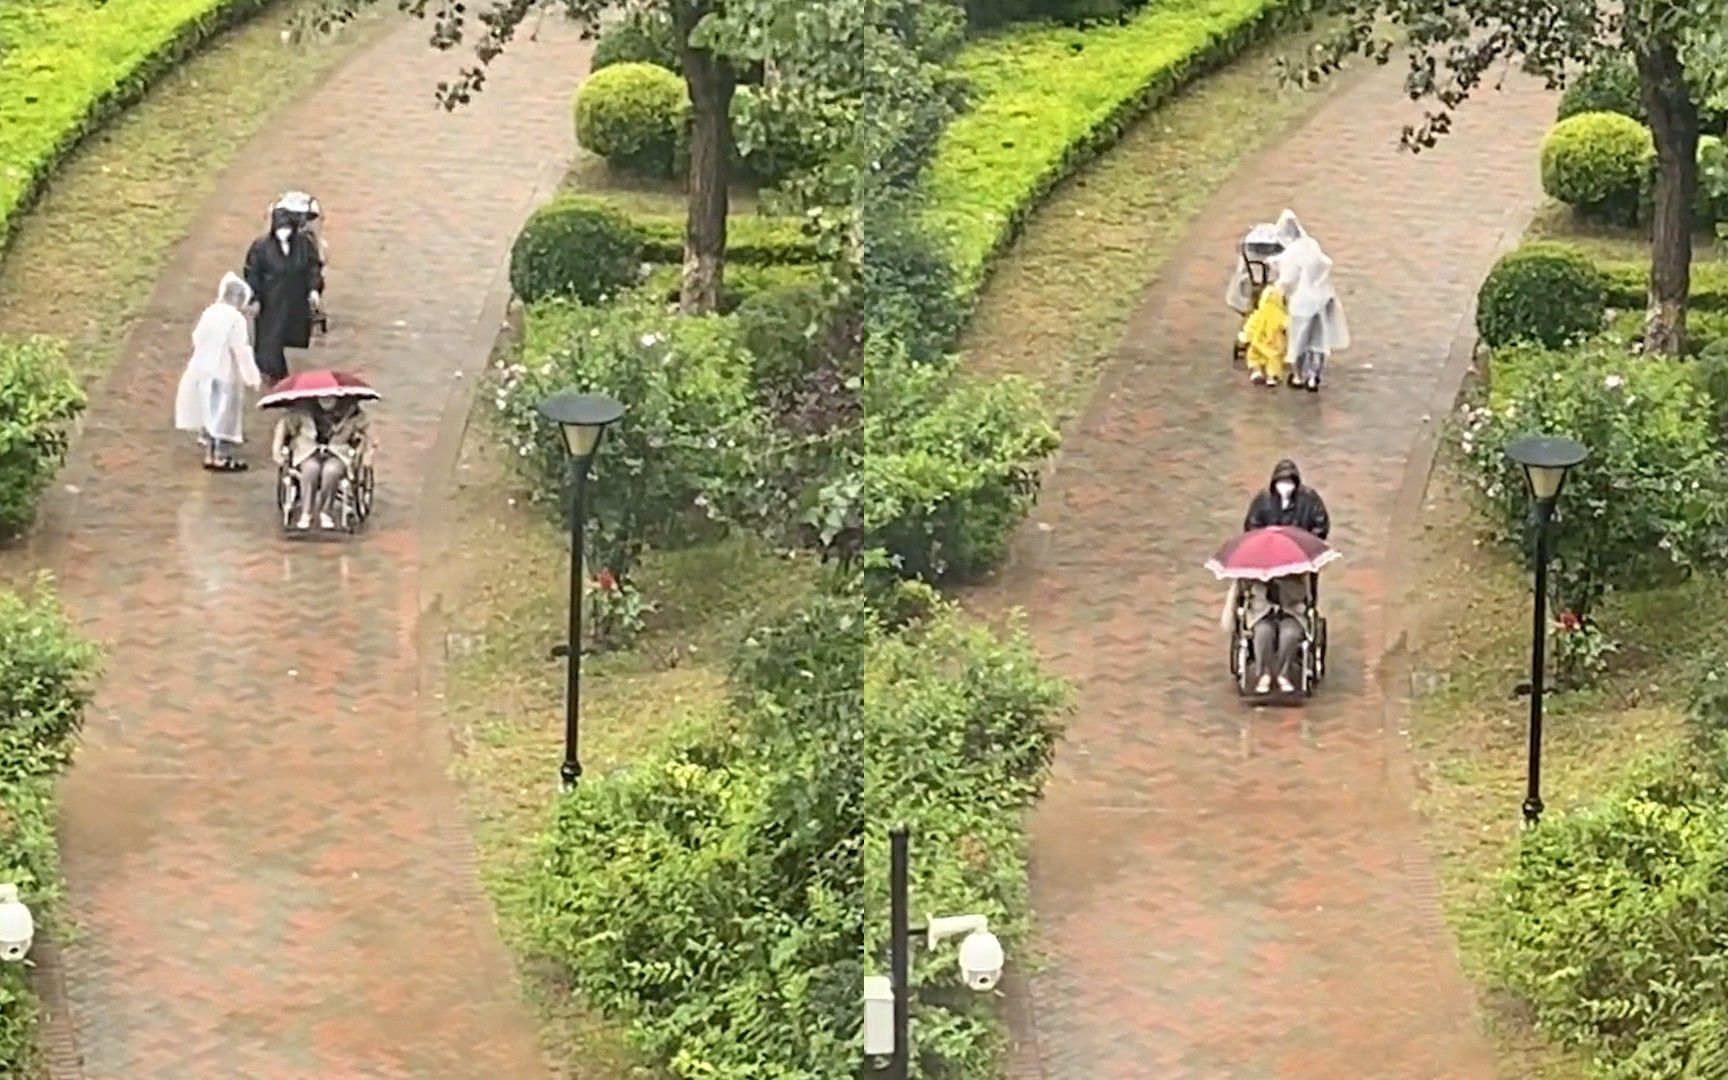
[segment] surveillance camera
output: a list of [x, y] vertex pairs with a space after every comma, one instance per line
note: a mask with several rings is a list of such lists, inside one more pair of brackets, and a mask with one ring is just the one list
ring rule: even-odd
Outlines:
[[13, 963], [22, 962], [33, 944], [34, 920], [28, 907], [19, 900], [17, 886], [9, 884], [0, 884], [0, 962]]
[[977, 931], [967, 935], [962, 941], [959, 948], [959, 963], [962, 976], [969, 988], [976, 992], [987, 992], [995, 988], [1000, 979], [1005, 961], [1003, 949], [997, 937], [988, 931]]

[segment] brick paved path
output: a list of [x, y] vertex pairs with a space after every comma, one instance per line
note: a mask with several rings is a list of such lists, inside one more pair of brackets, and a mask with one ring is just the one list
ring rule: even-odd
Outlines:
[[[1034, 895], [1047, 967], [1031, 979], [1033, 1025], [1023, 1025], [1018, 1074], [1060, 1080], [1435, 1080], [1493, 1075], [1471, 1000], [1438, 917], [1428, 861], [1408, 802], [1397, 706], [1377, 684], [1376, 666], [1388, 642], [1386, 600], [1398, 570], [1386, 562], [1391, 518], [1406, 460], [1433, 402], [1449, 347], [1504, 234], [1517, 234], [1539, 197], [1535, 149], [1553, 111], [1545, 93], [1524, 82], [1472, 104], [1440, 150], [1414, 158], [1397, 150], [1399, 126], [1412, 116], [1395, 66], [1343, 88], [1280, 148], [1221, 190], [1146, 303], [1067, 447], [1015, 560], [983, 602], [1025, 605], [1041, 649], [1079, 688], [1078, 708], [1046, 800], [1034, 817]], [[1246, 502], [1282, 455], [1292, 454], [1332, 505], [1335, 544], [1348, 554], [1322, 587], [1332, 627], [1332, 679], [1305, 709], [1252, 710], [1235, 699], [1218, 621], [1224, 591], [1199, 564], [1240, 525]], [[1356, 344], [1337, 358], [1320, 397], [1254, 388], [1226, 368], [1233, 319], [1220, 302], [1236, 239], [1250, 222], [1270, 219], [1290, 205], [1334, 257]]]
[[[549, 19], [536, 42], [520, 37], [475, 106], [450, 116], [435, 107], [432, 87], [466, 59], [429, 51], [424, 26], [406, 23], [343, 67], [245, 154], [173, 259], [132, 338], [123, 369], [98, 392], [84, 433], [36, 545], [60, 577], [67, 602], [111, 651], [79, 761], [64, 785], [63, 836], [76, 938], [64, 955], [78, 1048], [92, 1080], [532, 1077], [545, 1073], [531, 1019], [476, 883], [459, 793], [448, 777], [449, 742], [421, 680], [416, 637], [423, 481], [455, 372], [478, 372], [497, 322], [488, 305], [516, 228], [572, 153], [568, 102], [587, 55], [571, 30]], [[332, 336], [300, 365], [338, 364], [369, 374], [382, 390], [380, 495], [370, 533], [352, 542], [284, 542], [274, 527], [271, 470], [259, 467], [267, 426], [251, 415], [253, 473], [229, 478], [200, 471], [195, 448], [167, 428], [190, 327], [225, 269], [237, 267], [275, 192], [298, 185], [317, 193], [330, 216]]]

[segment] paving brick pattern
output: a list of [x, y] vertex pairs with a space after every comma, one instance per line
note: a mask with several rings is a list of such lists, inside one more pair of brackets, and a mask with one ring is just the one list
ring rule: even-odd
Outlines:
[[[1078, 705], [1046, 799], [1034, 816], [1034, 897], [1046, 965], [1030, 978], [1032, 1024], [1022, 1024], [1016, 1075], [1061, 1080], [1434, 1080], [1494, 1075], [1471, 999], [1437, 912], [1432, 873], [1408, 799], [1399, 705], [1377, 681], [1398, 567], [1388, 564], [1389, 528], [1407, 457], [1426, 423], [1448, 350], [1499, 243], [1522, 228], [1539, 197], [1535, 152], [1553, 105], [1541, 88], [1520, 81], [1471, 105], [1440, 149], [1414, 158], [1397, 149], [1398, 130], [1412, 115], [1393, 69], [1354, 82], [1216, 195], [1145, 302], [1095, 397], [1072, 431], [1039, 509], [1002, 578], [980, 601], [1025, 606], [1041, 651], [1078, 686]], [[1236, 700], [1217, 623], [1224, 591], [1199, 564], [1240, 525], [1247, 499], [1287, 453], [1328, 497], [1344, 561], [1328, 574], [1321, 591], [1332, 625], [1332, 678], [1304, 709], [1253, 709]], [[1270, 219], [1291, 206], [1334, 258], [1356, 345], [1338, 356], [1321, 396], [1253, 388], [1227, 365], [1234, 320], [1221, 301], [1236, 239], [1250, 222]]]
[[[546, 1074], [532, 1022], [475, 877], [459, 792], [448, 776], [449, 742], [418, 674], [422, 487], [443, 411], [459, 373], [478, 374], [497, 323], [486, 311], [516, 229], [573, 151], [567, 102], [586, 63], [585, 45], [555, 19], [533, 40], [521, 35], [475, 105], [450, 116], [436, 107], [431, 93], [466, 57], [429, 51], [424, 25], [403, 22], [280, 117], [226, 177], [162, 279], [115, 375], [100, 390], [34, 548], [57, 573], [67, 602], [110, 653], [79, 761], [65, 782], [62, 829], [75, 935], [63, 952], [77, 1048], [91, 1080], [531, 1077]], [[229, 477], [200, 471], [195, 448], [168, 426], [192, 321], [265, 224], [269, 199], [290, 186], [316, 192], [329, 214], [331, 335], [295, 366], [341, 366], [367, 374], [388, 398], [376, 411], [382, 444], [379, 498], [369, 534], [335, 542], [285, 542], [276, 529], [262, 418], [250, 417], [252, 473]]]

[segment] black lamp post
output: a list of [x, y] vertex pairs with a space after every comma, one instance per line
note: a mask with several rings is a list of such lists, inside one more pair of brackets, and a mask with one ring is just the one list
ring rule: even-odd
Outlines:
[[1534, 503], [1533, 518], [1536, 533], [1534, 618], [1531, 654], [1531, 703], [1528, 742], [1527, 789], [1522, 809], [1526, 825], [1536, 825], [1544, 808], [1540, 793], [1540, 761], [1542, 732], [1547, 604], [1547, 569], [1549, 558], [1549, 530], [1554, 508], [1570, 469], [1584, 461], [1589, 451], [1574, 439], [1550, 436], [1526, 436], [1513, 440], [1506, 449], [1508, 457], [1523, 468]]
[[581, 775], [578, 746], [583, 589], [583, 559], [586, 516], [586, 488], [589, 466], [606, 427], [619, 419], [625, 413], [622, 404], [605, 395], [562, 392], [547, 399], [537, 407], [542, 416], [560, 426], [568, 448], [570, 464], [571, 547], [568, 640], [561, 648], [566, 660], [565, 750], [560, 774], [565, 790], [575, 786]]
[[911, 934], [909, 910], [909, 831], [905, 825], [898, 825], [890, 832], [890, 977], [893, 989], [893, 1053], [885, 1072], [887, 1080], [908, 1080], [910, 1056], [909, 1031], [910, 987], [909, 983]]

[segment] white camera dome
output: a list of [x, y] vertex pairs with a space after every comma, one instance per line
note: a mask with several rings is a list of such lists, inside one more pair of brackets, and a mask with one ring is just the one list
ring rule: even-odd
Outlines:
[[961, 942], [959, 949], [959, 961], [962, 975], [970, 989], [981, 992], [993, 989], [999, 980], [1005, 963], [1004, 951], [998, 938], [990, 931], [977, 931], [967, 935]]

